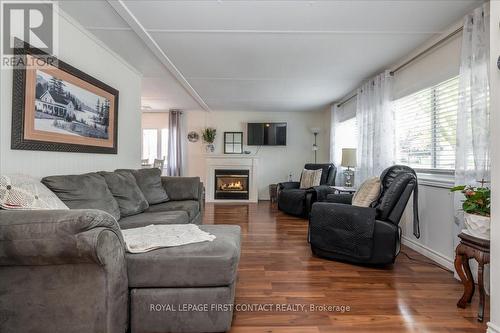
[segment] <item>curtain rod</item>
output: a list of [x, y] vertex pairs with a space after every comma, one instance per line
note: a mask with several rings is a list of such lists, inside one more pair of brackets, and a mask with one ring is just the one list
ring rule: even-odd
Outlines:
[[[457, 29], [441, 39], [435, 43], [419, 53], [393, 70], [388, 73], [392, 76], [394, 76], [394, 74], [404, 68], [408, 65], [427, 53], [433, 49], [443, 44], [450, 39], [459, 33], [463, 31], [463, 26], [462, 26]], [[345, 100], [337, 104], [337, 107], [340, 107], [354, 98], [357, 97], [357, 93], [356, 93]]]
[[416, 55], [390, 72], [391, 77], [392, 76], [397, 72], [408, 65], [427, 53], [433, 49], [441, 45], [450, 39], [454, 36], [463, 31], [463, 26], [462, 26], [457, 29], [438, 41], [424, 50], [420, 52]]

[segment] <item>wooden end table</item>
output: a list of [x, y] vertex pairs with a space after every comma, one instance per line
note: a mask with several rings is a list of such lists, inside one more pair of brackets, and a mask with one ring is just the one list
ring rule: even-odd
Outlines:
[[474, 258], [478, 263], [478, 274], [479, 300], [478, 321], [482, 322], [484, 318], [484, 306], [485, 300], [484, 279], [483, 275], [484, 265], [490, 263], [490, 241], [472, 236], [462, 232], [458, 236], [461, 240], [455, 251], [456, 255], [454, 264], [457, 272], [464, 286], [464, 291], [463, 295], [457, 304], [457, 307], [465, 308], [467, 304], [471, 302], [475, 290], [475, 286], [471, 270], [469, 264], [469, 259]]
[[276, 204], [277, 200], [278, 184], [270, 184], [269, 187], [269, 192], [271, 204]]

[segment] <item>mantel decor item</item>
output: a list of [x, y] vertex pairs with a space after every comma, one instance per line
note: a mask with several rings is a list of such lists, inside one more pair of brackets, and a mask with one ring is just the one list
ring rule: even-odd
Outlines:
[[347, 168], [344, 172], [345, 180], [345, 187], [353, 187], [353, 183], [354, 171], [350, 169], [353, 168], [357, 166], [356, 149], [354, 148], [343, 148], [342, 151], [342, 155], [341, 166]]
[[12, 120], [11, 149], [71, 152], [117, 154], [118, 112], [118, 102], [119, 92], [115, 89], [62, 61], [52, 57], [56, 61], [49, 63], [43, 60], [50, 56], [20, 40], [16, 39], [15, 56], [18, 64], [30, 64], [27, 66], [15, 67], [13, 73], [13, 97]]
[[212, 153], [215, 151], [215, 147], [213, 143], [214, 143], [216, 135], [216, 129], [211, 127], [208, 127], [202, 130], [202, 136], [203, 140], [206, 144], [206, 152], [208, 153]]
[[243, 152], [243, 132], [224, 132], [224, 154], [242, 154]]
[[189, 132], [187, 137], [189, 142], [195, 143], [195, 142], [199, 141], [199, 134], [195, 131], [191, 131]]
[[490, 240], [490, 227], [491, 223], [490, 210], [490, 200], [491, 192], [490, 188], [484, 187], [485, 180], [480, 181], [482, 187], [476, 187], [465, 185], [455, 187], [450, 190], [453, 192], [460, 191], [465, 197], [462, 206], [464, 213], [464, 221], [466, 228], [463, 232], [472, 236], [483, 239]]

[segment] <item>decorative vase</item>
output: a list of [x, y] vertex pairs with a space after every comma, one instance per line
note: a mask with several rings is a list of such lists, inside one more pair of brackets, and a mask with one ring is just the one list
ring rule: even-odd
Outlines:
[[464, 213], [464, 219], [466, 228], [465, 232], [468, 234], [478, 238], [485, 239], [490, 239], [490, 230], [491, 218], [487, 216], [478, 215], [474, 214]]
[[213, 143], [210, 143], [206, 144], [205, 148], [207, 153], [214, 153], [215, 149], [215, 147]]

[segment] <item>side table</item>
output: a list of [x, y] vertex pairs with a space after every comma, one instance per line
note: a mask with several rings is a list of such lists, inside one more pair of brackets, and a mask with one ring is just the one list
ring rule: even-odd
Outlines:
[[278, 185], [276, 184], [270, 184], [269, 187], [269, 193], [271, 204], [275, 204], [277, 201], [277, 191]]
[[483, 275], [484, 265], [490, 263], [490, 241], [472, 236], [462, 232], [458, 236], [461, 240], [455, 251], [456, 255], [454, 264], [457, 272], [464, 286], [464, 291], [463, 295], [457, 304], [457, 307], [464, 308], [466, 307], [467, 303], [470, 303], [475, 290], [475, 286], [471, 270], [469, 264], [469, 259], [474, 258], [478, 263], [478, 283], [480, 300], [479, 300], [478, 321], [482, 322], [484, 318], [484, 306], [485, 300], [484, 279]]

